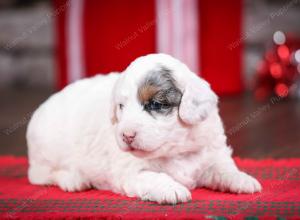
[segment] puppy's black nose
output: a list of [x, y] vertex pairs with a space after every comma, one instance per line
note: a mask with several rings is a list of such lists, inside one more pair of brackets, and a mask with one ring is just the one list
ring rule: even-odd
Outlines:
[[121, 135], [123, 135], [123, 140], [125, 143], [129, 145], [133, 142], [135, 137], [136, 137], [136, 132], [125, 132]]

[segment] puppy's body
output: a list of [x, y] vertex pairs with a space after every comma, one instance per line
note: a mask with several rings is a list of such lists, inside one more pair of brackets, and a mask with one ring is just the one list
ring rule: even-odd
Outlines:
[[[129, 66], [123, 74], [111, 74], [107, 76], [99, 76], [82, 80], [70, 85], [60, 92], [54, 95], [38, 108], [30, 121], [27, 133], [30, 166], [29, 171], [29, 181], [34, 184], [55, 184], [67, 191], [78, 191], [93, 187], [100, 189], [104, 189], [161, 203], [174, 203], [188, 201], [191, 197], [189, 190], [198, 187], [208, 187], [214, 189], [239, 193], [252, 193], [261, 190], [259, 183], [252, 177], [238, 170], [231, 158], [231, 149], [227, 146], [222, 123], [215, 105], [216, 97], [205, 83], [200, 80], [194, 89], [195, 80], [185, 81], [186, 67], [167, 55], [150, 55], [139, 59]], [[193, 94], [198, 88], [202, 89], [204, 84], [203, 90], [199, 96], [205, 99], [190, 99], [187, 95]], [[134, 138], [129, 140], [127, 134], [134, 131]], [[155, 103], [150, 104], [155, 99], [164, 104], [159, 105]], [[169, 68], [167, 72], [165, 67], [160, 67], [165, 64]], [[178, 67], [179, 71], [173, 69]]]

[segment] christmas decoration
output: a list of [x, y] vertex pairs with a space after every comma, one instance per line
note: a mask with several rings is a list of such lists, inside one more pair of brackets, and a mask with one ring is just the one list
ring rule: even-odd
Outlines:
[[264, 100], [270, 96], [275, 95], [284, 98], [295, 96], [300, 97], [300, 40], [292, 36], [287, 35], [281, 31], [276, 31], [273, 36], [273, 42], [271, 48], [267, 49], [262, 60], [258, 66], [257, 71], [255, 77], [255, 90], [254, 95], [257, 100]]

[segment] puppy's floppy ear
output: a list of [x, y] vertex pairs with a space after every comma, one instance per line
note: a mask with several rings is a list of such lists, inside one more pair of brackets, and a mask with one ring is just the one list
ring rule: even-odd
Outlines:
[[218, 98], [216, 94], [212, 91], [209, 84], [195, 74], [187, 74], [186, 78], [186, 82], [181, 101], [179, 108], [179, 116], [182, 120], [184, 122], [188, 124], [193, 125], [206, 119], [206, 118], [213, 109], [217, 107]]

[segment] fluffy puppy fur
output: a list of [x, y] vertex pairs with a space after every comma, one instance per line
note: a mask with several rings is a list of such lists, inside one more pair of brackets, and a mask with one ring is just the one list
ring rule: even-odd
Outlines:
[[190, 191], [196, 187], [206, 187], [214, 190], [227, 191], [235, 193], [253, 193], [261, 190], [261, 186], [257, 180], [238, 169], [231, 157], [232, 150], [226, 143], [226, 138], [217, 107], [218, 98], [210, 88], [208, 83], [191, 72], [186, 65], [168, 55], [162, 54], [152, 54], [138, 58], [132, 62], [122, 74], [113, 73], [106, 76], [97, 76], [75, 82], [52, 96], [36, 110], [28, 126], [27, 137], [30, 168], [28, 173], [31, 184], [54, 184], [66, 191], [79, 191], [92, 187], [99, 189], [111, 190], [115, 192], [161, 203], [169, 203], [174, 204], [191, 200], [191, 195]]

